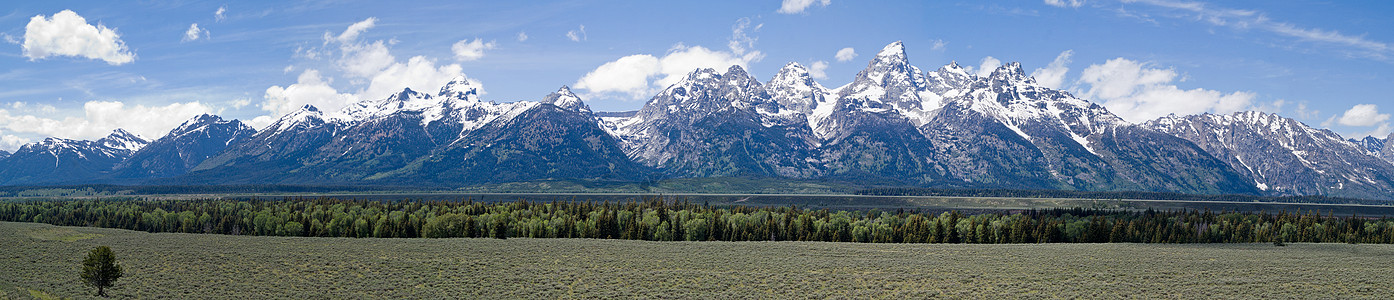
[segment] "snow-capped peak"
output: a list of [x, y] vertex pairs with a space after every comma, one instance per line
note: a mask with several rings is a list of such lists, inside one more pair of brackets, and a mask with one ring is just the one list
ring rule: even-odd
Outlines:
[[1033, 85], [1035, 83], [1034, 79], [1026, 75], [1019, 62], [1012, 62], [1003, 65], [994, 70], [989, 77], [995, 81], [1004, 81], [1018, 83], [1025, 83]]
[[877, 59], [879, 60], [884, 57], [887, 58], [898, 58], [903, 61], [906, 56], [903, 42], [899, 41], [896, 41], [884, 47], [879, 51], [877, 55]]
[[826, 98], [827, 90], [812, 78], [807, 69], [797, 63], [791, 62], [785, 66], [772, 78], [765, 84], [765, 88], [771, 97], [781, 108], [804, 114], [810, 114], [816, 106]]
[[116, 129], [109, 135], [97, 141], [99, 145], [107, 148], [131, 151], [135, 151], [149, 144], [149, 140], [133, 133], [128, 132], [123, 129]]
[[201, 114], [184, 122], [176, 128], [171, 130], [167, 135], [173, 135], [175, 136], [185, 134], [199, 129], [211, 124], [219, 124], [227, 122], [220, 117], [208, 114]]
[[319, 109], [312, 105], [307, 104], [300, 109], [285, 115], [267, 127], [266, 131], [272, 132], [272, 135], [278, 135], [283, 132], [295, 129], [303, 129], [316, 127], [324, 124], [325, 122], [323, 114]]
[[573, 93], [568, 86], [564, 85], [559, 90], [544, 97], [541, 102], [555, 105], [563, 109], [580, 112], [589, 113], [592, 112], [587, 105], [582, 101], [580, 97]]
[[462, 76], [457, 76], [443, 86], [437, 96], [448, 98], [465, 100], [479, 101], [478, 92], [477, 88], [472, 85], [466, 77]]

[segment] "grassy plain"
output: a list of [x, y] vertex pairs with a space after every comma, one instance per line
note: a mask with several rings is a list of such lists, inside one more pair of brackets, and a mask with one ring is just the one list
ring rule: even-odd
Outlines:
[[273, 298], [902, 298], [946, 297], [957, 298], [1073, 298], [1077, 297], [1208, 298], [1394, 298], [1394, 245], [1296, 244], [1278, 248], [1269, 244], [1034, 244], [1006, 245], [922, 244], [867, 244], [804, 242], [663, 242], [569, 239], [378, 239], [261, 237], [133, 232], [123, 230], [0, 222], [0, 297], [18, 299], [50, 297], [92, 298], [92, 292], [78, 281], [82, 256], [95, 245], [111, 245], [127, 274], [108, 292], [119, 298], [225, 298], [248, 299]]

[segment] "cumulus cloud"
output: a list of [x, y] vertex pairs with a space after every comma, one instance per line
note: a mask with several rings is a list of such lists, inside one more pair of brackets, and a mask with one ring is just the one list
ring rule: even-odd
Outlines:
[[218, 113], [214, 109], [199, 102], [174, 103], [162, 106], [128, 105], [119, 101], [90, 101], [83, 104], [83, 117], [68, 117], [61, 119], [44, 118], [32, 115], [14, 114], [7, 110], [0, 109], [0, 125], [11, 132], [33, 133], [48, 136], [77, 139], [92, 139], [104, 137], [116, 129], [120, 128], [148, 138], [159, 138], [184, 121], [197, 115], [206, 113], [213, 114]]
[[246, 98], [241, 98], [234, 100], [231, 102], [231, 106], [235, 109], [240, 109], [247, 106], [251, 104], [251, 100]]
[[1002, 65], [1001, 61], [991, 56], [989, 56], [982, 59], [979, 66], [975, 69], [971, 67], [966, 70], [970, 73], [972, 73], [978, 76], [989, 76], [994, 71]]
[[30, 143], [30, 140], [18, 136], [6, 134], [7, 135], [0, 136], [0, 150], [8, 151], [12, 152], [16, 150], [20, 147], [26, 144]]
[[687, 46], [680, 43], [671, 48], [662, 57], [646, 54], [631, 55], [603, 64], [580, 78], [572, 87], [587, 90], [590, 94], [588, 98], [603, 96], [608, 94], [624, 96], [632, 100], [639, 100], [651, 95], [658, 90], [679, 81], [687, 74], [698, 68], [711, 68], [722, 72], [733, 65], [747, 68], [750, 63], [757, 62], [763, 58], [761, 52], [753, 49], [755, 38], [747, 36], [748, 19], [740, 19], [733, 28], [733, 35], [726, 51], [714, 50], [699, 46]]
[[1339, 124], [1347, 126], [1366, 127], [1378, 125], [1390, 119], [1390, 114], [1380, 114], [1377, 105], [1373, 104], [1358, 104], [1343, 113], [1337, 120]]
[[1058, 7], [1072, 7], [1076, 8], [1081, 6], [1084, 4], [1084, 0], [1044, 0], [1045, 4]]
[[649, 89], [649, 78], [658, 74], [662, 70], [660, 60], [652, 55], [644, 54], [626, 56], [604, 64], [580, 78], [574, 85], [577, 89], [584, 89], [594, 93], [620, 93], [625, 94], [634, 99], [640, 99], [648, 95]]
[[831, 0], [783, 0], [781, 6], [777, 11], [777, 13], [786, 14], [798, 14], [803, 13], [810, 7], [816, 4], [825, 7], [830, 4]]
[[295, 111], [306, 105], [312, 105], [324, 111], [335, 111], [353, 102], [355, 98], [350, 94], [338, 92], [329, 82], [321, 76], [320, 72], [314, 69], [308, 69], [300, 74], [296, 83], [284, 87], [278, 86], [272, 86], [265, 91], [265, 101], [260, 105], [261, 109], [278, 116]]
[[199, 27], [197, 23], [193, 23], [185, 32], [181, 41], [192, 41], [208, 37], [210, 33], [205, 29]]
[[[377, 18], [368, 18], [351, 25], [338, 34], [327, 32], [323, 35], [325, 49], [299, 49], [296, 53], [314, 53], [313, 57], [333, 57], [337, 50], [338, 57], [331, 62], [341, 72], [337, 75], [348, 80], [347, 88], [342, 90], [334, 86], [335, 78], [316, 69], [306, 69], [300, 73], [295, 83], [284, 86], [277, 85], [267, 88], [259, 107], [272, 115], [254, 118], [247, 122], [255, 127], [268, 125], [281, 115], [295, 111], [308, 104], [327, 112], [333, 113], [354, 102], [364, 99], [380, 99], [408, 88], [420, 91], [428, 91], [443, 86], [453, 78], [464, 75], [459, 64], [438, 64], [437, 60], [423, 56], [414, 56], [400, 62], [391, 52], [389, 46], [392, 42], [380, 40], [372, 41], [359, 40], [360, 35], [375, 26]], [[494, 42], [472, 41], [461, 41], [452, 47], [454, 53], [460, 60], [477, 59], [483, 56], [483, 51], [494, 47]], [[286, 66], [285, 73], [293, 70], [293, 66]]]
[[88, 23], [86, 19], [71, 10], [63, 10], [50, 18], [40, 15], [32, 17], [26, 27], [23, 46], [23, 55], [31, 60], [38, 60], [53, 56], [71, 56], [102, 60], [112, 65], [120, 65], [132, 62], [137, 57], [127, 47], [114, 28], [109, 28], [100, 24], [94, 26]]
[[516, 39], [517, 41], [522, 42], [523, 42], [529, 39], [528, 35], [524, 32], [521, 31], [517, 34]]
[[585, 89], [592, 93], [616, 93], [626, 95], [635, 100], [643, 99], [662, 88], [675, 83], [694, 70], [701, 68], [710, 68], [722, 71], [733, 65], [747, 67], [749, 62], [744, 56], [735, 56], [733, 52], [711, 50], [700, 46], [687, 46], [679, 44], [661, 58], [646, 54], [631, 55], [605, 64], [583, 76], [574, 86], [579, 89]]
[[849, 47], [838, 50], [835, 55], [835, 59], [840, 62], [844, 62], [849, 61], [855, 58], [857, 54], [853, 48]]
[[461, 40], [452, 45], [452, 50], [457, 60], [464, 61], [471, 61], [481, 59], [484, 55], [484, 51], [495, 48], [497, 44], [493, 41], [485, 42], [477, 38], [471, 41], [467, 39], [465, 40]]
[[1131, 122], [1140, 122], [1157, 118], [1168, 114], [1229, 113], [1251, 108], [1255, 94], [1248, 92], [1238, 92], [1224, 93], [1219, 91], [1200, 89], [1185, 90], [1174, 85], [1179, 76], [1174, 70], [1154, 68], [1139, 62], [1121, 58], [1114, 58], [1102, 64], [1091, 65], [1083, 71], [1079, 80], [1081, 91], [1076, 92], [1084, 97], [1097, 100], [1114, 113]]
[[[368, 83], [353, 95], [359, 99], [375, 99], [385, 97], [406, 88], [424, 91], [442, 86], [454, 77], [463, 76], [462, 69], [458, 64], [449, 64], [437, 65], [436, 60], [423, 56], [409, 57], [406, 62], [399, 61], [391, 52], [386, 41], [380, 40], [369, 42], [358, 40], [359, 35], [375, 26], [376, 18], [369, 18], [350, 26], [343, 32], [337, 35], [325, 32], [325, 45], [338, 45], [340, 56], [336, 64], [349, 79]], [[492, 48], [493, 42], [480, 43], [485, 48]], [[460, 45], [466, 49], [470, 46]], [[460, 51], [455, 51], [458, 57]]]
[[218, 8], [215, 12], [215, 20], [219, 22], [223, 21], [227, 18], [225, 14], [227, 10], [227, 6], [223, 5]]
[[1054, 89], [1059, 89], [1063, 87], [1066, 75], [1069, 69], [1067, 65], [1071, 63], [1072, 50], [1066, 50], [1059, 54], [1047, 67], [1035, 70], [1030, 74], [1041, 86]]
[[808, 71], [810, 76], [815, 79], [827, 79], [828, 77], [826, 71], [829, 65], [826, 61], [814, 61], [810, 66]]
[[567, 32], [566, 35], [570, 40], [574, 42], [578, 42], [583, 41], [587, 39], [587, 36], [584, 24], [580, 25], [578, 30], [572, 30]]

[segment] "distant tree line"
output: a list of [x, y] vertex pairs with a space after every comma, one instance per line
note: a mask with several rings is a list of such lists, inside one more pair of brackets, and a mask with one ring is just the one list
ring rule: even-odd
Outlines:
[[1057, 209], [968, 215], [955, 211], [934, 214], [903, 210], [835, 211], [783, 207], [711, 206], [651, 199], [624, 203], [566, 202], [537, 203], [524, 201], [489, 203], [470, 201], [408, 201], [386, 202], [322, 198], [275, 201], [253, 200], [143, 200], [121, 201], [92, 200], [42, 201], [0, 203], [0, 220], [164, 232], [278, 236], [412, 238], [483, 237], [584, 238], [668, 241], [815, 241], [893, 243], [1060, 243], [1064, 242], [1205, 243], [1301, 242], [1346, 243], [1394, 243], [1394, 219], [1324, 216], [1314, 213], [1252, 213], [1196, 211], [1128, 211], [1081, 209]]
[[1235, 194], [1219, 195], [1194, 194], [1163, 192], [1125, 191], [1085, 191], [1049, 190], [982, 189], [929, 188], [872, 188], [855, 191], [859, 195], [882, 196], [933, 196], [956, 197], [1006, 197], [1031, 198], [1111, 199], [1166, 200], [1195, 201], [1269, 202], [1284, 203], [1315, 203], [1338, 204], [1388, 205], [1394, 202], [1382, 200], [1361, 199], [1320, 196], [1283, 196], [1279, 197]]
[[52, 197], [85, 196], [134, 195], [187, 194], [265, 193], [318, 193], [341, 192], [358, 192], [400, 190], [412, 190], [433, 189], [428, 187], [361, 186], [341, 185], [289, 185], [267, 184], [226, 185], [125, 185], [89, 184], [85, 185], [41, 186], [0, 186], [0, 197]]

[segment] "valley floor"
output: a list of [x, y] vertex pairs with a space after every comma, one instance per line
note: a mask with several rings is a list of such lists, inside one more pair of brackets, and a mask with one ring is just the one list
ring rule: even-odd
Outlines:
[[118, 298], [431, 298], [901, 298], [905, 297], [1006, 298], [1144, 297], [1151, 298], [1394, 298], [1393, 245], [1299, 244], [1277, 247], [1270, 244], [1047, 244], [993, 245], [945, 244], [871, 244], [804, 242], [662, 242], [574, 239], [382, 239], [263, 237], [158, 233], [0, 221], [0, 299], [22, 299], [47, 297], [92, 298], [92, 291], [79, 283], [80, 263], [87, 251], [98, 245], [110, 245], [127, 273], [108, 292]]

